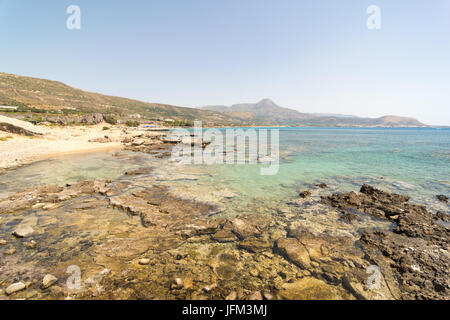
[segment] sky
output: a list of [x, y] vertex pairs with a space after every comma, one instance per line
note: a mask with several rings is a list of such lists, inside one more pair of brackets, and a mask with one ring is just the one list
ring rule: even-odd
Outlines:
[[[191, 107], [255, 102], [268, 97], [279, 105], [305, 112], [338, 113], [372, 117], [387, 115], [412, 116], [427, 124], [450, 125], [450, 0], [309, 0], [148, 0], [144, 1], [82, 0], [0, 0], [0, 72], [57, 80], [84, 90], [154, 102]], [[81, 29], [69, 30], [65, 23], [70, 15], [66, 12], [68, 5], [78, 5], [81, 11]], [[369, 5], [379, 6], [381, 14], [381, 28], [377, 30], [367, 28], [366, 22], [370, 15], [366, 11]]]

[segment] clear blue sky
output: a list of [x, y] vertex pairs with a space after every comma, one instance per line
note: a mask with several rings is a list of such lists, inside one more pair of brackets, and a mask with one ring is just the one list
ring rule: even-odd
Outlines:
[[[148, 101], [194, 107], [212, 104], [232, 104], [270, 98], [280, 105], [306, 112], [340, 113], [374, 117], [389, 114], [412, 116], [426, 123], [450, 125], [450, 0], [308, 0], [152, 0], [148, 1], [57, 0], [0, 0], [0, 71], [58, 80], [81, 89]], [[66, 28], [66, 9], [71, 3], [81, 7], [81, 30], [71, 31]], [[366, 9], [371, 3], [381, 8], [381, 30], [367, 30], [366, 25]]]

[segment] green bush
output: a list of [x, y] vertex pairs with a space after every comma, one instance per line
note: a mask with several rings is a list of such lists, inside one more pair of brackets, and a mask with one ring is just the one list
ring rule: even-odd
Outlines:
[[105, 122], [109, 123], [109, 124], [113, 125], [117, 124], [117, 120], [115, 116], [111, 115], [106, 115], [105, 118]]
[[111, 129], [110, 128], [105, 126], [101, 129], [104, 131]]
[[140, 122], [135, 120], [127, 120], [125, 124], [129, 127], [138, 127], [140, 124]]
[[170, 126], [187, 127], [193, 127], [194, 125], [195, 124], [191, 121], [183, 120], [176, 120], [173, 122], [166, 122], [165, 120], [164, 124]]

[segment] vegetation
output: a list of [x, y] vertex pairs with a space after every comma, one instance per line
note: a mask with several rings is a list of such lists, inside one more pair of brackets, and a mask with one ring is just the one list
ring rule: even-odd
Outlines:
[[103, 131], [110, 130], [110, 128], [105, 126], [102, 128]]
[[13, 139], [13, 136], [9, 135], [5, 137], [0, 137], [0, 141], [7, 141], [9, 139]]
[[110, 114], [105, 116], [105, 122], [109, 123], [109, 124], [113, 125], [117, 124], [117, 118], [113, 115]]
[[[80, 90], [69, 86], [60, 82], [3, 73], [0, 73], [0, 104], [20, 107], [15, 112], [56, 113], [63, 113], [67, 114], [76, 113], [99, 113], [111, 115], [107, 122], [114, 125], [119, 117], [129, 114], [139, 114], [148, 119], [153, 118], [155, 119], [162, 118], [184, 119], [188, 121], [201, 120], [206, 124], [227, 125], [232, 125], [232, 117], [217, 112], [192, 108], [179, 107], [171, 105], [144, 102], [125, 98], [104, 95]], [[237, 125], [242, 122], [239, 118], [236, 123]]]
[[176, 120], [172, 122], [169, 122], [165, 121], [164, 124], [169, 126], [186, 127], [193, 127], [194, 125], [195, 124], [191, 121], [185, 120]]
[[135, 120], [127, 120], [125, 124], [129, 127], [138, 127], [140, 124], [140, 122]]

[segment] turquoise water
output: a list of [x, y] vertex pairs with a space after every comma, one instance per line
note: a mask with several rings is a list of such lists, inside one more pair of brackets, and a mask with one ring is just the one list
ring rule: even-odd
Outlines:
[[[278, 128], [280, 132], [280, 170], [275, 176], [260, 176], [260, 165], [250, 165], [246, 164], [202, 166], [200, 171], [204, 170], [209, 175], [201, 175], [200, 180], [191, 185], [218, 184], [235, 191], [242, 197], [287, 198], [294, 196], [300, 189], [313, 187], [314, 183], [325, 182], [334, 190], [339, 191], [357, 190], [362, 183], [370, 183], [388, 190], [411, 195], [419, 203], [436, 204], [434, 197], [437, 194], [449, 194], [450, 186], [450, 129], [425, 129], [407, 128], [397, 129], [366, 128], [362, 129], [348, 128]], [[190, 168], [182, 168], [187, 173]], [[197, 174], [200, 166], [196, 166]]]
[[[365, 182], [389, 191], [410, 195], [413, 201], [435, 207], [436, 210], [448, 210], [448, 206], [436, 201], [435, 195], [440, 194], [450, 195], [450, 129], [391, 129], [299, 128], [278, 128], [280, 135], [280, 167], [278, 173], [272, 176], [260, 176], [260, 167], [268, 164], [200, 165], [174, 166], [170, 159], [160, 160], [145, 154], [125, 152], [106, 152], [63, 157], [31, 164], [0, 175], [0, 198], [34, 185], [50, 184], [55, 183], [60, 185], [78, 180], [99, 178], [114, 179], [122, 175], [126, 171], [141, 167], [155, 167], [155, 172], [150, 179], [156, 179], [155, 182], [182, 188], [192, 196], [200, 195], [204, 198], [213, 198], [222, 192], [230, 192], [236, 195], [231, 201], [243, 207], [248, 203], [257, 199], [282, 201], [289, 200], [297, 196], [299, 190], [314, 189], [314, 183], [325, 182], [328, 186], [325, 193], [357, 190]], [[140, 181], [141, 177], [134, 175], [131, 179], [142, 185], [153, 183], [149, 181]]]

